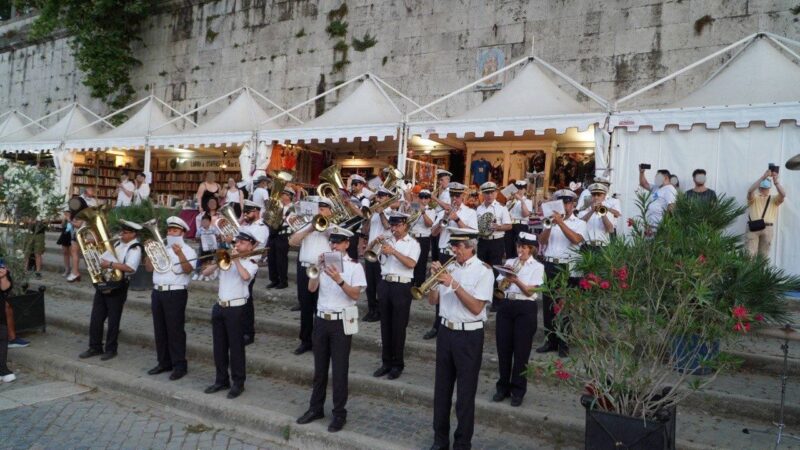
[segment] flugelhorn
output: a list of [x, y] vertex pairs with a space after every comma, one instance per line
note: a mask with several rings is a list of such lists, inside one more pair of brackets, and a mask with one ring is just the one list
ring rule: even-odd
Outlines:
[[438, 277], [448, 270], [451, 265], [457, 261], [454, 255], [437, 271], [431, 274], [429, 278], [424, 281], [419, 287], [412, 287], [411, 292], [413, 299], [420, 300], [439, 284]]
[[378, 262], [383, 255], [382, 252], [382, 246], [387, 238], [382, 236], [378, 236], [375, 240], [371, 247], [370, 247], [365, 251], [364, 256], [365, 259], [370, 262]]
[[170, 271], [172, 267], [171, 261], [159, 231], [157, 218], [154, 218], [142, 224], [142, 226], [150, 231], [152, 239], [146, 241], [143, 245], [144, 250], [151, 262], [155, 271], [159, 273], [166, 273]]

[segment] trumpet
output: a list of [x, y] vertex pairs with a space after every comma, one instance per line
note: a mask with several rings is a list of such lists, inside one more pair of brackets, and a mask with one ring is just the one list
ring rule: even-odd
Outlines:
[[542, 222], [544, 229], [548, 229], [552, 228], [553, 224], [553, 222], [552, 218], [548, 217], [546, 218], [544, 218]]
[[386, 241], [386, 237], [378, 236], [380, 237], [376, 238], [372, 246], [367, 249], [364, 254], [365, 259], [370, 262], [378, 262], [383, 255], [382, 250], [382, 244]]
[[323, 268], [316, 264], [312, 264], [306, 268], [306, 275], [307, 275], [309, 279], [318, 279]]
[[454, 255], [436, 272], [431, 274], [429, 278], [424, 281], [419, 287], [411, 287], [411, 293], [414, 300], [420, 300], [439, 284], [438, 277], [448, 270], [451, 265], [457, 261]]
[[606, 216], [608, 212], [608, 208], [606, 206], [602, 205], [596, 207], [596, 213], [599, 217], [603, 217]]

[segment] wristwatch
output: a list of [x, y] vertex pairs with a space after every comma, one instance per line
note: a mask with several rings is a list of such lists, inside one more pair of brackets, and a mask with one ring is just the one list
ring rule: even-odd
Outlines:
[[345, 283], [346, 282], [342, 279], [339, 283], [337, 283], [340, 287], [344, 285]]

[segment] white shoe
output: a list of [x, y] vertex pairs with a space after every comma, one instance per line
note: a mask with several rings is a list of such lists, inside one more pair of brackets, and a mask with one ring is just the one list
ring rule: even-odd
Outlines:
[[80, 277], [73, 274], [70, 274], [66, 277], [67, 281], [71, 282]]
[[195, 273], [192, 277], [192, 280], [197, 281], [199, 277], [198, 274]]
[[64, 273], [62, 273], [62, 277], [68, 277], [71, 272], [71, 270], [70, 269], [66, 269]]
[[15, 374], [12, 373], [1, 377], [3, 378], [2, 379], [2, 382], [7, 383], [8, 383], [12, 382], [16, 380], [16, 378]]

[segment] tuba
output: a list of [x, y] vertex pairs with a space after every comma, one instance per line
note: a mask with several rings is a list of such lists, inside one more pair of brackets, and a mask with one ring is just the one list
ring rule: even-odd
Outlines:
[[[505, 291], [511, 286], [511, 281], [505, 276], [504, 279], [498, 283], [497, 287], [494, 290], [493, 296], [495, 300], [501, 300], [505, 298]], [[523, 263], [518, 257], [517, 260], [511, 268], [511, 269], [516, 275], [521, 268]]]
[[387, 176], [383, 183], [383, 187], [387, 189], [392, 190], [398, 183], [398, 181], [402, 181], [404, 174], [398, 169], [393, 166], [389, 165], [385, 170], [389, 170]]
[[172, 263], [159, 231], [157, 218], [154, 218], [142, 224], [143, 227], [149, 230], [153, 238], [146, 241], [143, 245], [144, 250], [151, 262], [155, 271], [159, 273], [166, 273], [170, 271], [172, 267]]
[[436, 272], [431, 274], [419, 287], [412, 287], [411, 292], [413, 299], [420, 300], [439, 284], [438, 277], [446, 271], [447, 271], [452, 264], [456, 262], [455, 256], [453, 256]]
[[224, 240], [228, 237], [232, 239], [235, 238], [238, 233], [241, 226], [240, 225], [237, 218], [232, 204], [228, 204], [219, 209], [220, 218], [216, 219], [213, 225], [217, 228], [220, 233], [222, 239]]
[[478, 233], [480, 237], [485, 238], [490, 236], [494, 232], [491, 228], [492, 223], [494, 223], [495, 217], [492, 212], [487, 212], [478, 217]]
[[331, 209], [332, 213], [331, 217], [327, 218], [318, 214], [313, 219], [314, 226], [317, 231], [322, 232], [326, 230], [331, 222], [339, 224], [353, 218], [353, 215], [348, 208], [341, 194], [346, 188], [340, 173], [340, 168], [338, 164], [334, 164], [325, 169], [320, 173], [319, 179], [324, 181], [317, 186], [317, 195], [329, 199], [333, 205]]
[[281, 228], [284, 219], [283, 212], [283, 206], [280, 200], [283, 191], [287, 184], [291, 181], [293, 177], [292, 173], [286, 171], [272, 172], [273, 183], [270, 197], [263, 206], [264, 210], [262, 217], [265, 224], [269, 226], [271, 230], [277, 230]]
[[112, 244], [114, 240], [109, 238], [105, 215], [108, 207], [104, 206], [101, 207], [85, 207], [75, 217], [87, 223], [76, 231], [76, 239], [83, 254], [92, 283], [97, 287], [101, 288], [108, 284], [122, 281], [123, 273], [119, 270], [103, 269], [101, 265], [101, 257], [107, 251], [116, 258], [116, 253]]

